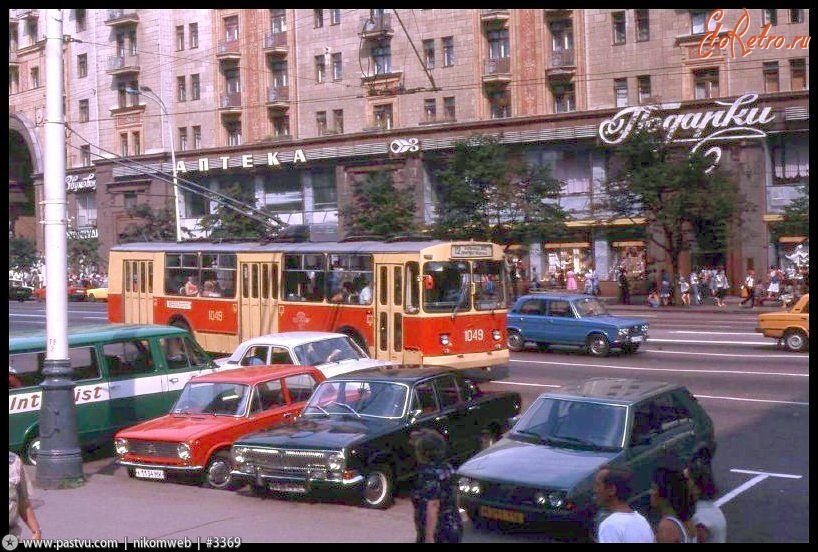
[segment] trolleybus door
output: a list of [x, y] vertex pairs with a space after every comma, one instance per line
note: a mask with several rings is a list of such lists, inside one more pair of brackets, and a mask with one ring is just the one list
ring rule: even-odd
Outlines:
[[402, 305], [403, 285], [403, 265], [395, 264], [382, 264], [376, 266], [376, 273], [377, 283], [375, 301], [375, 358], [399, 362], [403, 361], [403, 309]]
[[239, 306], [240, 332], [239, 341], [243, 341], [249, 338], [277, 331], [276, 316], [276, 299], [278, 294], [277, 283], [277, 264], [258, 262], [242, 262], [239, 267], [241, 283]]
[[153, 313], [153, 262], [148, 260], [125, 260], [123, 264], [123, 294], [124, 298], [123, 305], [123, 319], [125, 323], [144, 324], [152, 324], [154, 320]]

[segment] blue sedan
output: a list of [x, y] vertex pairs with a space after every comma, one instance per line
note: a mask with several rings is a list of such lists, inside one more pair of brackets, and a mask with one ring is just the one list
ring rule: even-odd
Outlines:
[[511, 351], [522, 351], [528, 343], [533, 343], [544, 349], [551, 345], [583, 348], [593, 356], [607, 356], [612, 349], [620, 349], [627, 353], [634, 353], [648, 338], [648, 324], [645, 320], [611, 315], [604, 304], [594, 296], [577, 294], [540, 293], [520, 296], [507, 316], [508, 346]]

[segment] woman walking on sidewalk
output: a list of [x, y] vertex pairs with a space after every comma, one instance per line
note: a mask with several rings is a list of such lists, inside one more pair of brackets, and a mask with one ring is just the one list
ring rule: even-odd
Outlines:
[[716, 287], [716, 305], [720, 307], [725, 307], [724, 299], [729, 287], [729, 282], [722, 266], [716, 275], [713, 279]]
[[751, 302], [749, 308], [754, 308], [755, 306], [756, 288], [755, 271], [752, 269], [748, 269], [744, 282], [742, 293], [743, 298], [740, 304], [744, 306], [747, 301]]

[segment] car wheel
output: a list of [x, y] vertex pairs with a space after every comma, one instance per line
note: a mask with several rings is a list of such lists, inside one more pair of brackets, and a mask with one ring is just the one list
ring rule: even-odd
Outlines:
[[36, 466], [39, 453], [41, 446], [41, 438], [37, 435], [28, 440], [23, 451], [23, 461], [30, 465]]
[[221, 451], [213, 454], [205, 469], [203, 476], [203, 483], [205, 487], [213, 488], [223, 490], [236, 490], [238, 486], [231, 476], [232, 465], [230, 460], [229, 453]]
[[587, 338], [587, 349], [590, 354], [597, 357], [603, 357], [607, 356], [610, 350], [610, 346], [606, 336], [599, 334], [593, 334]]
[[521, 352], [524, 348], [524, 341], [520, 333], [514, 330], [510, 330], [508, 333], [507, 342], [509, 350], [516, 352]]
[[798, 352], [804, 351], [807, 349], [808, 339], [803, 331], [799, 330], [790, 330], [785, 335], [783, 340], [785, 346], [789, 351]]
[[378, 509], [386, 509], [392, 504], [394, 488], [392, 472], [388, 465], [379, 464], [371, 467], [365, 476], [363, 500], [365, 506], [369, 508]]

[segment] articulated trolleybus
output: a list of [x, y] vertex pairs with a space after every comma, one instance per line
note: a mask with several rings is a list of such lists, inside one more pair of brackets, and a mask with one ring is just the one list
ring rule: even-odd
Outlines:
[[111, 322], [171, 324], [189, 329], [206, 351], [230, 354], [241, 341], [264, 334], [297, 330], [341, 332], [351, 336], [375, 358], [408, 364], [440, 365], [466, 370], [477, 377], [496, 379], [507, 375], [509, 354], [506, 342], [506, 318], [510, 291], [500, 246], [488, 242], [404, 241], [285, 242], [281, 243], [215, 243], [203, 242], [122, 244], [111, 249], [109, 267], [109, 318]]

